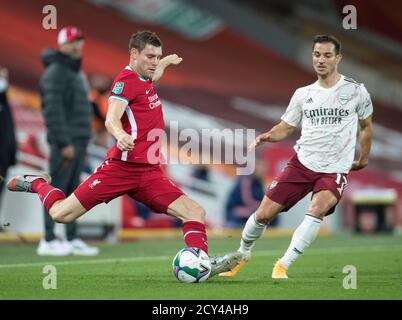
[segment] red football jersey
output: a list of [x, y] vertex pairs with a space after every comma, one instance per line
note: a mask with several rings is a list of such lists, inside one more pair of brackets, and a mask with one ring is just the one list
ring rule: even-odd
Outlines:
[[127, 102], [126, 109], [121, 119], [123, 130], [133, 137], [134, 147], [131, 151], [122, 151], [118, 149], [116, 143], [108, 152], [106, 158], [113, 158], [136, 163], [141, 163], [160, 164], [160, 136], [164, 133], [165, 127], [162, 109], [162, 104], [154, 88], [151, 80], [147, 80], [138, 75], [129, 65], [118, 74], [113, 83], [109, 95], [109, 99], [114, 98], [122, 100]]

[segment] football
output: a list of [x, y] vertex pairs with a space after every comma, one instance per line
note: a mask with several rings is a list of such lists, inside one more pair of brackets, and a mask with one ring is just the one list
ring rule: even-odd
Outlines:
[[173, 272], [175, 276], [179, 281], [187, 283], [196, 283], [203, 282], [207, 280], [211, 272], [211, 264], [208, 257], [207, 253], [200, 249], [192, 247], [188, 247], [180, 250], [175, 256], [172, 263]]

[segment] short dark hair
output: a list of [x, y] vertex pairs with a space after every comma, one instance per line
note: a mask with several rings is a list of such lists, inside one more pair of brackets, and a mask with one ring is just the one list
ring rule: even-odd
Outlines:
[[313, 50], [316, 43], [327, 43], [329, 42], [334, 44], [335, 49], [335, 53], [337, 54], [341, 53], [341, 44], [339, 40], [335, 37], [331, 35], [316, 35], [313, 40]]
[[150, 44], [156, 47], [160, 47], [162, 46], [162, 42], [155, 32], [147, 31], [139, 31], [135, 33], [130, 37], [129, 46], [129, 51], [133, 48], [137, 49], [140, 52], [144, 49], [147, 44]]

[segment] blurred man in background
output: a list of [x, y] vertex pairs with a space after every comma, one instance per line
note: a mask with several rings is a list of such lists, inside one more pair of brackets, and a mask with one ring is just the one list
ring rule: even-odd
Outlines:
[[7, 91], [9, 83], [8, 80], [8, 71], [6, 68], [0, 67], [0, 209], [1, 207], [1, 196], [4, 185], [3, 179], [6, 177], [7, 173], [9, 167], [16, 164], [16, 160], [17, 144], [15, 134], [14, 124], [12, 115], [10, 107], [8, 102], [7, 95]]
[[[257, 137], [251, 148], [266, 142], [277, 142], [286, 139], [301, 123], [302, 133], [294, 148], [296, 153], [278, 177], [272, 182], [256, 212], [249, 218], [243, 230], [239, 251], [243, 255], [243, 259], [231, 272], [223, 275], [234, 276], [241, 266], [250, 259], [252, 248], [274, 217], [280, 213], [288, 210], [309, 193], [313, 193], [311, 202], [305, 218], [295, 231], [288, 249], [275, 265], [272, 272], [272, 279], [286, 279], [289, 267], [317, 237], [323, 218], [334, 212], [335, 207], [341, 198], [347, 184], [347, 177], [350, 170], [360, 170], [368, 165], [372, 136], [372, 117], [373, 107], [370, 96], [364, 85], [342, 75], [338, 71], [338, 65], [342, 58], [340, 42], [333, 36], [321, 35], [314, 38], [313, 43], [312, 62], [319, 81], [296, 90], [285, 113], [280, 122], [269, 131]], [[353, 161], [355, 152], [358, 123], [360, 129], [359, 133], [360, 155], [357, 161]]]
[[94, 115], [92, 123], [93, 135], [93, 142], [95, 145], [108, 149], [111, 145], [112, 139], [105, 126], [105, 123], [108, 106], [108, 92], [111, 85], [111, 79], [103, 75], [99, 74], [94, 74], [89, 78], [90, 88], [90, 99], [93, 107], [93, 111]]
[[[42, 56], [43, 63], [46, 69], [40, 81], [42, 108], [47, 130], [47, 139], [50, 145], [49, 169], [53, 184], [57, 188], [61, 189], [66, 195], [70, 195], [80, 183], [80, 175], [85, 158], [87, 145], [91, 135], [92, 107], [88, 97], [88, 84], [81, 70], [81, 58], [84, 40], [81, 30], [73, 26], [69, 26], [60, 30], [57, 41], [60, 50], [47, 49], [43, 51]], [[54, 232], [55, 223], [45, 209], [45, 239], [41, 240], [37, 251], [39, 255], [50, 255], [59, 256], [71, 254], [80, 255], [98, 255], [98, 248], [89, 246], [77, 237], [77, 225], [74, 220], [66, 225], [66, 242], [57, 239]]]

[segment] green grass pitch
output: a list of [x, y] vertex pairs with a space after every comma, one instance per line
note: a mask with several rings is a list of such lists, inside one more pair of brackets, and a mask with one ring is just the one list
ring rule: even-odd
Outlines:
[[[171, 270], [171, 262], [176, 252], [184, 246], [180, 239], [144, 240], [114, 244], [99, 243], [101, 254], [96, 257], [40, 257], [36, 255], [36, 244], [0, 244], [0, 299], [121, 299], [178, 300], [182, 299], [199, 300], [233, 299], [237, 300], [294, 299], [340, 299], [344, 300], [369, 299], [402, 299], [402, 237], [380, 235], [370, 236], [340, 235], [319, 237], [315, 242], [292, 266], [289, 271], [289, 279], [280, 281], [271, 279], [272, 266], [276, 260], [286, 249], [290, 241], [289, 237], [281, 238], [263, 238], [257, 242], [252, 259], [239, 272], [236, 277], [231, 278], [214, 276], [201, 284], [186, 284], [178, 282], [174, 277]], [[226, 239], [210, 239], [210, 254], [222, 254], [237, 249], [239, 241], [236, 237]], [[43, 280], [46, 275], [43, 271], [44, 265], [55, 265], [57, 273], [57, 289], [43, 289]], [[345, 289], [343, 285], [345, 274], [342, 269], [349, 264], [357, 268], [357, 289]]]

